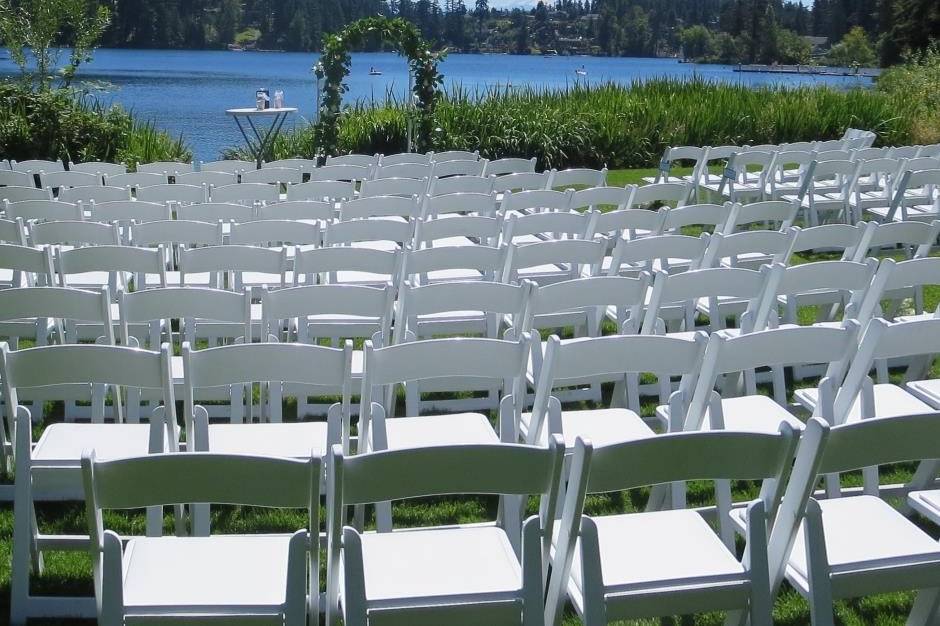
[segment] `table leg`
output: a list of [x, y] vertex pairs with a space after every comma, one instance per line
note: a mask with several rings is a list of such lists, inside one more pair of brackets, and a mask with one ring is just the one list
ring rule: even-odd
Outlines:
[[[252, 155], [257, 164], [257, 169], [261, 167], [260, 161], [261, 159], [259, 151], [254, 142], [253, 142], [238, 116], [234, 116], [237, 125], [245, 141], [249, 151]], [[247, 119], [250, 123], [250, 118]], [[252, 130], [254, 130], [253, 125], [252, 126]], [[255, 133], [257, 135], [256, 130]]]

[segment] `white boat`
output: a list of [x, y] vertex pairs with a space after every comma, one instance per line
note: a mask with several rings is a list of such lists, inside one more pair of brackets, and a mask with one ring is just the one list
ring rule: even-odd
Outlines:
[[587, 71], [583, 66], [580, 68], [575, 70], [576, 75], [581, 76], [585, 76], [587, 75]]
[[382, 72], [372, 67], [371, 69], [370, 67], [369, 75], [372, 76], [381, 76]]

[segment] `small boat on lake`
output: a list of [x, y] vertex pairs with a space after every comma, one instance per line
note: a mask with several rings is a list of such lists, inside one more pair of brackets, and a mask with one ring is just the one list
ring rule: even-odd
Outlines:
[[382, 72], [373, 67], [371, 67], [369, 73], [370, 76], [381, 76]]
[[585, 76], [587, 75], [587, 71], [583, 65], [581, 66], [582, 67], [575, 70], [576, 75], [581, 76]]

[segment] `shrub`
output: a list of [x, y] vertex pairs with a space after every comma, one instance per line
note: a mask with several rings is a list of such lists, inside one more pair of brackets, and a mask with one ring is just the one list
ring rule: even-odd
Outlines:
[[928, 144], [940, 142], [940, 43], [935, 43], [922, 52], [913, 54], [906, 58], [905, 63], [886, 70], [880, 77], [877, 84], [877, 90], [900, 100], [907, 101], [915, 108], [912, 137], [912, 143]]
[[164, 132], [156, 129], [152, 123], [136, 121], [131, 114], [117, 106], [105, 106], [92, 96], [65, 89], [57, 89], [33, 91], [19, 83], [0, 83], [0, 154], [4, 158], [20, 160], [35, 159], [63, 159], [77, 162], [94, 160], [132, 163], [165, 160], [190, 160], [191, 153], [181, 138], [174, 139]]

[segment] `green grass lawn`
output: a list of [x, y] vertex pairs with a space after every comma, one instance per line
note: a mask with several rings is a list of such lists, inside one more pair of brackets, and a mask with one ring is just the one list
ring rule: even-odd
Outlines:
[[[465, 497], [428, 499], [397, 504], [394, 509], [395, 524], [404, 527], [482, 521], [494, 518], [496, 506], [492, 498]], [[90, 560], [86, 554], [51, 552], [46, 555], [46, 568], [42, 576], [33, 577], [33, 593], [69, 595], [92, 595]], [[235, 507], [213, 507], [213, 528], [220, 532], [292, 532], [305, 526], [305, 514], [301, 511], [264, 510]], [[914, 597], [911, 592], [889, 594], [838, 603], [836, 609], [837, 623], [849, 625], [903, 624]], [[70, 534], [87, 533], [82, 505], [69, 503], [37, 506], [40, 526], [44, 532]], [[0, 511], [0, 624], [6, 624], [8, 619], [13, 518], [12, 505], [2, 504]], [[642, 510], [647, 496], [646, 490], [589, 497], [586, 506], [588, 514], [604, 514]], [[775, 604], [774, 619], [776, 624], [791, 625], [809, 624], [809, 607], [794, 590], [785, 585]], [[143, 514], [108, 513], [105, 525], [123, 534], [140, 534], [143, 530]], [[621, 622], [625, 624], [651, 624], [655, 623], [709, 625], [723, 622], [721, 613], [669, 619]], [[620, 170], [610, 172], [609, 181], [613, 186], [641, 182], [642, 177], [654, 175], [656, 170]], [[696, 483], [689, 486], [689, 501], [694, 507], [713, 503], [711, 487], [706, 483]], [[903, 482], [911, 475], [912, 465], [882, 468], [882, 478], [885, 483]], [[746, 500], [756, 495], [756, 485], [741, 481], [735, 485], [736, 500]], [[926, 290], [925, 303], [928, 310], [935, 308], [940, 300], [940, 287]], [[845, 484], [857, 485], [860, 481], [858, 475], [845, 476]], [[649, 398], [643, 412], [651, 415], [656, 403]], [[570, 612], [565, 619], [566, 625], [580, 623]], [[32, 623], [62, 623], [57, 621], [37, 621]], [[290, 416], [292, 407], [288, 407], [284, 414]], [[534, 499], [530, 507], [534, 513], [536, 504]], [[924, 527], [936, 536], [936, 529]], [[932, 374], [936, 377], [939, 373], [935, 366]], [[812, 259], [794, 259], [798, 262]], [[167, 528], [172, 526], [168, 517]]]

